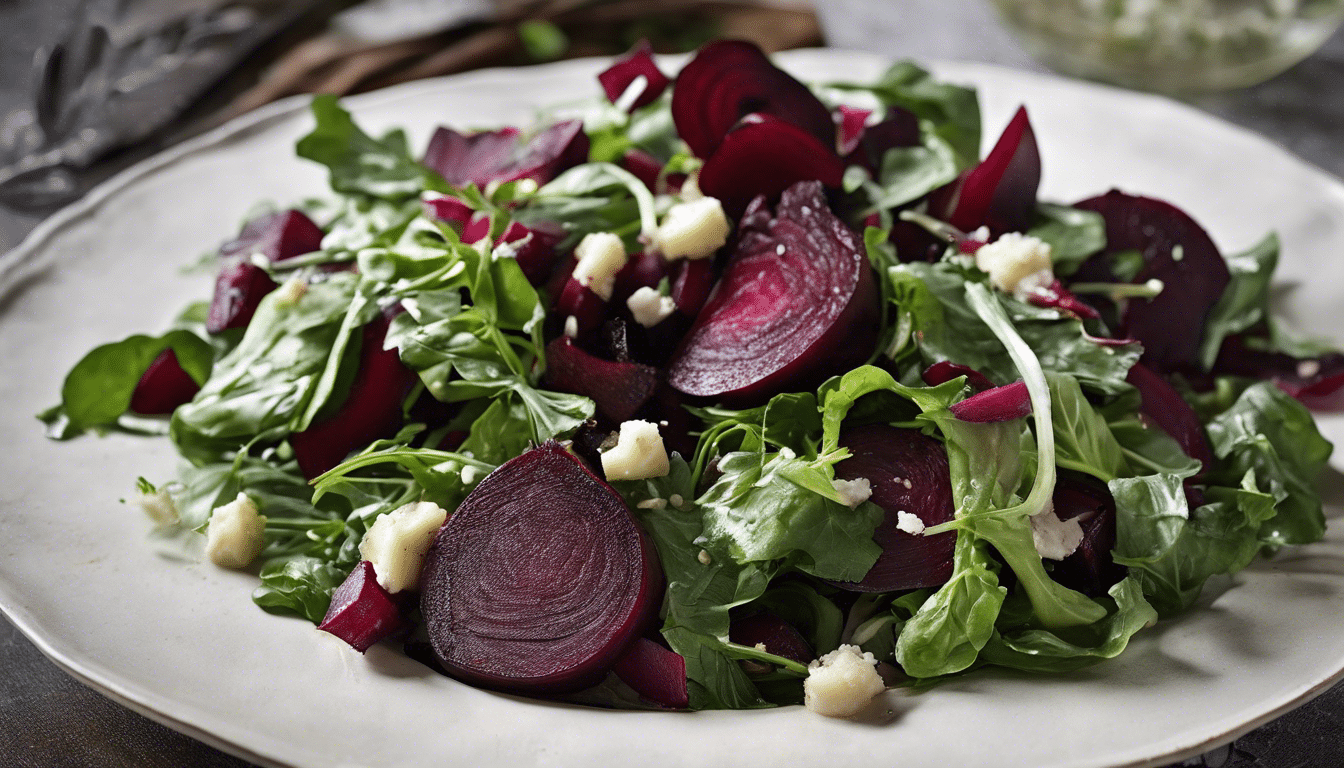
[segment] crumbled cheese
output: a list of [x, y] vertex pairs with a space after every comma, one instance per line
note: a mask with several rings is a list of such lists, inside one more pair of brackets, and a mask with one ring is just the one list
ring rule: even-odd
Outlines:
[[574, 252], [577, 262], [572, 275], [574, 279], [604, 300], [610, 300], [613, 291], [616, 273], [626, 264], [627, 256], [624, 246], [619, 236], [608, 231], [587, 234], [579, 243]]
[[256, 505], [243, 493], [239, 493], [235, 500], [214, 509], [207, 524], [205, 553], [211, 562], [220, 567], [235, 569], [245, 569], [260, 554], [265, 544], [264, 538], [265, 516], [259, 515]]
[[640, 509], [660, 510], [666, 508], [668, 503], [666, 499], [655, 497], [638, 502], [636, 506]]
[[872, 699], [884, 691], [885, 686], [876, 668], [877, 661], [871, 652], [864, 652], [856, 645], [841, 645], [839, 648], [810, 663], [808, 677], [804, 680], [805, 706], [810, 711], [830, 717], [850, 717], [862, 711]]
[[172, 496], [166, 491], [161, 489], [151, 493], [138, 493], [131, 502], [138, 506], [158, 525], [168, 525], [178, 522], [179, 514]]
[[796, 458], [796, 453], [792, 449], [785, 446], [786, 447], [781, 447], [778, 453], [780, 457], [786, 460], [791, 460]]
[[709, 565], [712, 561], [712, 556], [705, 550], [703, 549], [698, 552], [697, 559], [702, 565]]
[[852, 509], [870, 498], [872, 490], [870, 481], [866, 478], [857, 478], [853, 480], [834, 479], [832, 485], [841, 498], [842, 502]]
[[361, 540], [359, 548], [361, 558], [372, 563], [378, 583], [390, 593], [417, 589], [424, 560], [436, 532], [447, 519], [447, 511], [432, 502], [413, 502], [376, 518]]
[[1035, 547], [1039, 555], [1044, 559], [1061, 560], [1076, 551], [1083, 538], [1083, 532], [1078, 519], [1061, 520], [1056, 514], [1052, 506], [1034, 515], [1029, 518]]
[[667, 260], [686, 259], [701, 259], [709, 257], [725, 244], [731, 228], [720, 201], [712, 197], [702, 197], [675, 204], [670, 208], [652, 238], [652, 246], [658, 249]]
[[573, 315], [569, 315], [565, 320], [563, 330], [564, 335], [572, 339], [578, 337], [578, 322], [577, 317]]
[[1309, 379], [1316, 376], [1320, 373], [1321, 366], [1318, 361], [1309, 359], [1300, 361], [1296, 367], [1297, 376], [1303, 379]]
[[[608, 479], [632, 480], [666, 476], [670, 470], [669, 459], [656, 425], [648, 421], [633, 420], [621, 423], [616, 445], [601, 454], [602, 468]], [[677, 506], [674, 498], [672, 503]]]
[[898, 510], [897, 515], [897, 529], [917, 536], [922, 535], [926, 526], [920, 517], [913, 513], [903, 510]]
[[635, 321], [645, 328], [651, 328], [660, 323], [676, 310], [675, 301], [669, 296], [661, 295], [656, 288], [644, 286], [633, 292], [626, 303]]
[[1010, 232], [979, 248], [975, 253], [975, 263], [978, 268], [989, 274], [991, 283], [1000, 290], [1024, 298], [1039, 289], [1049, 286], [1054, 280], [1052, 269], [1051, 246], [1036, 237]]
[[767, 647], [764, 642], [759, 642], [754, 645], [755, 649], [764, 652], [768, 652]]

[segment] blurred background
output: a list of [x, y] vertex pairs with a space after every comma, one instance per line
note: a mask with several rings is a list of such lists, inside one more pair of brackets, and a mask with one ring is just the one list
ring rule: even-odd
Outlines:
[[[649, 39], [658, 52], [686, 52], [715, 37], [749, 38], [768, 51], [825, 45], [868, 50], [894, 58], [971, 60], [1035, 71], [1054, 71], [1167, 94], [1256, 131], [1336, 176], [1344, 177], [1344, 0], [815, 0], [815, 4], [782, 0], [39, 0], [0, 0], [0, 255], [16, 246], [40, 221], [114, 173], [166, 147], [276, 99], [303, 93], [357, 93], [422, 78], [493, 66], [524, 66], [563, 58], [621, 54], [639, 39]], [[7, 622], [0, 618], [0, 765], [39, 768], [223, 766], [245, 768], [249, 765], [120, 707], [61, 672]], [[1309, 705], [1182, 766], [1281, 768], [1344, 765], [1344, 687], [1337, 687]]]

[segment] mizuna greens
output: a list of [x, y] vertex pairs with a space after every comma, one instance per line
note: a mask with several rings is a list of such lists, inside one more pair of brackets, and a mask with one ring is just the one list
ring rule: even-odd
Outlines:
[[[515, 128], [471, 134], [439, 129], [422, 163], [400, 131], [370, 137], [332, 97], [313, 99], [314, 130], [298, 142], [298, 156], [329, 168], [331, 195], [255, 219], [224, 252], [213, 305], [193, 304], [160, 336], [137, 335], [93, 350], [67, 375], [59, 405], [41, 415], [56, 440], [109, 429], [166, 434], [185, 459], [178, 477], [139, 490], [171, 498], [177, 516], [164, 527], [191, 536], [206, 530], [213, 511], [244, 493], [265, 516], [257, 605], [322, 622], [336, 588], [360, 565], [359, 543], [378, 516], [423, 499], [452, 512], [493, 469], [551, 440], [562, 440], [597, 470], [624, 413], [657, 423], [671, 455], [666, 475], [610, 482], [657, 551], [665, 584], [655, 636], [682, 660], [690, 708], [752, 708], [801, 702], [808, 661], [850, 643], [874, 654], [891, 680], [922, 684], [987, 665], [1061, 673], [1119, 655], [1136, 632], [1190, 607], [1208, 578], [1242, 569], [1259, 554], [1321, 538], [1325, 518], [1313, 485], [1331, 452], [1301, 401], [1339, 407], [1344, 356], [1291, 339], [1268, 313], [1276, 240], [1223, 259], [1197, 224], [1165, 202], [1116, 193], [1072, 206], [1038, 201], [1039, 153], [1024, 109], [983, 161], [976, 94], [903, 61], [872, 82], [802, 86], [744, 43], [710, 43], [666, 91], [646, 50], [637, 50], [603, 75], [610, 99], [524, 136]], [[854, 248], [869, 306], [835, 312], [825, 339], [851, 339], [844, 356], [801, 350], [780, 385], [678, 392], [667, 380], [693, 338], [743, 338], [738, 332], [697, 333], [710, 315], [748, 322], [714, 285], [750, 250], [751, 270], [730, 293], [762, 290], [786, 259], [812, 256]], [[852, 430], [869, 425], [917, 432], [945, 453], [952, 519], [920, 519], [926, 500], [897, 465], [884, 491], [877, 477], [843, 481]], [[670, 207], [704, 194], [745, 208], [726, 244], [703, 261], [661, 257], [657, 239]], [[941, 561], [909, 565], [919, 586], [884, 593], [861, 586], [884, 550], [874, 539], [892, 542], [942, 536]], [[575, 247], [592, 233], [613, 233], [631, 256], [605, 298], [573, 276]], [[1163, 292], [1196, 292], [1197, 317], [1159, 339], [1147, 337]], [[811, 659], [743, 640], [744, 625], [763, 616], [803, 643]], [[1016, 242], [1044, 263], [1007, 281], [989, 259]], [[634, 704], [635, 696], [610, 681], [582, 694], [585, 701]], [[646, 326], [625, 300], [641, 290], [664, 314]], [[253, 310], [244, 327], [218, 327], [222, 301]], [[319, 247], [296, 245], [290, 225], [299, 218], [323, 232]], [[1194, 249], [1222, 269], [1191, 275]], [[585, 360], [600, 360], [601, 381], [584, 380]], [[548, 353], [565, 356], [563, 374], [548, 375]], [[642, 382], [638, 394], [611, 390], [613, 381]], [[822, 221], [793, 236], [790, 221]], [[414, 628], [421, 612], [410, 607], [400, 618]], [[762, 167], [783, 146], [790, 161]], [[892, 492], [911, 506], [883, 508]], [[1152, 233], [1135, 240], [1134, 216]], [[412, 631], [408, 651], [425, 648]]]

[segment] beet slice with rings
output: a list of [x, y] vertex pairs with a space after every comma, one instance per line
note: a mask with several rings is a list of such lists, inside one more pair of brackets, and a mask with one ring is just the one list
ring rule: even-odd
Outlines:
[[1163, 291], [1151, 300], [1129, 299], [1122, 310], [1119, 332], [1143, 343], [1142, 361], [1159, 373], [1199, 370], [1201, 345], [1207, 317], [1231, 280], [1224, 258], [1206, 232], [1188, 214], [1161, 200], [1114, 191], [1076, 203], [1073, 207], [1098, 213], [1105, 219], [1107, 249], [1085, 261], [1071, 277], [1071, 282], [1117, 282], [1111, 258], [1117, 252], [1139, 250], [1145, 263], [1131, 281], [1139, 284], [1154, 278], [1163, 282]]
[[879, 310], [875, 278], [861, 244], [851, 230], [829, 210], [819, 182], [803, 182], [786, 190], [773, 218], [762, 225], [745, 221], [736, 251], [710, 297], [668, 365], [667, 381], [686, 395], [710, 397], [737, 404], [760, 403], [778, 391], [813, 388], [830, 375], [847, 371], [867, 359], [875, 344]]
[[994, 147], [981, 163], [962, 174], [960, 178], [934, 196], [933, 214], [963, 231], [969, 232], [983, 225], [988, 227], [994, 236], [1011, 231], [1027, 231], [1033, 220], [1041, 172], [1039, 149], [1024, 106], [1018, 109]]
[[548, 344], [546, 348], [547, 369], [545, 377], [547, 387], [559, 391], [587, 396], [594, 400], [599, 414], [617, 424], [631, 419], [654, 395], [658, 382], [658, 371], [654, 367], [631, 362], [614, 362], [591, 355], [581, 349], [568, 336], [561, 336]]
[[763, 194], [771, 203], [785, 190], [797, 182], [816, 180], [833, 189], [841, 184], [845, 165], [831, 146], [822, 143], [813, 135], [794, 125], [769, 115], [751, 114], [730, 131], [700, 170], [699, 185], [704, 194], [720, 199], [727, 215], [734, 219], [740, 217], [752, 199]]
[[1021, 380], [1009, 384], [983, 391], [952, 405], [949, 409], [959, 420], [976, 423], [988, 423], [1008, 421], [1029, 416], [1032, 412], [1032, 406], [1025, 382]]
[[733, 619], [730, 625], [729, 636], [730, 641], [737, 644], [752, 647], [763, 645], [766, 652], [806, 665], [817, 657], [811, 646], [796, 627], [777, 615], [768, 611], [758, 611], [752, 614]]
[[647, 638], [640, 637], [635, 639], [613, 665], [612, 671], [643, 698], [665, 708], [684, 709], [689, 706], [689, 696], [684, 657]]
[[1234, 375], [1271, 380], [1282, 390], [1313, 410], [1324, 412], [1336, 412], [1344, 410], [1344, 354], [1333, 352], [1315, 357], [1300, 358], [1284, 353], [1257, 349], [1248, 345], [1243, 338], [1234, 336], [1224, 340], [1213, 368], [1213, 373]]
[[205, 325], [208, 332], [218, 333], [231, 328], [245, 328], [250, 322], [261, 299], [278, 286], [265, 271], [250, 261], [250, 255], [260, 254], [273, 263], [321, 249], [322, 230], [299, 210], [289, 210], [256, 218], [246, 224], [238, 237], [220, 247], [220, 254], [226, 260], [217, 277], [214, 292]]
[[312, 479], [337, 465], [351, 452], [364, 447], [374, 440], [393, 435], [401, 423], [403, 402], [418, 379], [417, 375], [402, 363], [397, 349], [383, 349], [383, 343], [390, 321], [381, 315], [363, 328], [359, 367], [347, 396], [335, 412], [312, 423], [306, 430], [292, 434], [289, 441], [300, 469], [306, 479]]
[[599, 682], [628, 646], [657, 617], [663, 582], [656, 552], [619, 495], [557, 442], [549, 441], [503, 464], [479, 483], [435, 535], [422, 572], [421, 608], [436, 656], [451, 675], [488, 688], [526, 693], [572, 692]]
[[616, 104], [638, 77], [645, 77], [645, 82], [639, 93], [628, 106], [628, 112], [650, 104], [659, 97], [669, 84], [669, 80], [658, 67], [652, 56], [653, 48], [646, 38], [639, 42], [625, 55], [617, 60], [608, 68], [599, 74], [597, 78], [609, 100]]
[[744, 117], [752, 113], [767, 114], [791, 124], [812, 135], [821, 145], [834, 151], [836, 144], [836, 127], [829, 111], [809, 88], [773, 64], [756, 44], [739, 40], [721, 40], [704, 45], [677, 76], [671, 103], [671, 111], [677, 132], [697, 157], [708, 158], [715, 152], [726, 133]]
[[1106, 483], [1088, 474], [1059, 468], [1052, 498], [1054, 512], [1060, 520], [1079, 518], [1084, 537], [1076, 551], [1053, 565], [1049, 573], [1052, 579], [1063, 585], [1093, 597], [1105, 596], [1110, 587], [1125, 577], [1127, 569], [1114, 563], [1112, 555], [1117, 539], [1117, 522], [1115, 501]]
[[179, 406], [191, 401], [201, 387], [181, 366], [174, 351], [170, 348], [160, 353], [151, 363], [137, 383], [131, 395], [129, 410], [140, 415], [169, 415]]
[[831, 582], [843, 589], [860, 592], [882, 592], [939, 586], [951, 578], [956, 532], [950, 531], [930, 536], [916, 535], [901, 529], [901, 511], [913, 515], [927, 528], [952, 520], [955, 512], [946, 447], [941, 442], [916, 430], [876, 424], [854, 428], [841, 435], [840, 445], [850, 450], [851, 456], [835, 464], [836, 477], [845, 480], [868, 479], [872, 490], [871, 501], [883, 509], [886, 514], [872, 536], [883, 552], [864, 578], [857, 582]]
[[1158, 426], [1176, 441], [1187, 455], [1202, 462], [1201, 475], [1213, 466], [1214, 454], [1199, 418], [1192, 408], [1170, 384], [1156, 372], [1141, 363], [1136, 363], [1128, 372], [1126, 381], [1137, 389], [1141, 397], [1140, 413]]
[[482, 188], [494, 181], [506, 182], [529, 178], [543, 185], [562, 171], [587, 160], [589, 141], [580, 119], [554, 123], [535, 135], [525, 144], [519, 145], [517, 128], [509, 128], [466, 135], [446, 127], [439, 127], [432, 136], [422, 162], [454, 186], [473, 184]]
[[395, 633], [404, 626], [397, 601], [377, 582], [373, 563], [362, 560], [333, 593], [330, 605], [322, 622], [316, 628], [333, 634], [361, 653], [366, 652], [368, 648]]

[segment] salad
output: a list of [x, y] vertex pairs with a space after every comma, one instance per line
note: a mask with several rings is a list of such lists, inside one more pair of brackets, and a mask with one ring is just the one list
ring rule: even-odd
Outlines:
[[1293, 336], [1269, 314], [1269, 288], [1278, 248], [1272, 234], [1246, 252], [1225, 256], [1191, 217], [1159, 199], [1114, 190], [1069, 206], [1037, 200], [1042, 165], [1027, 111], [1019, 109], [983, 160], [976, 94], [902, 61], [871, 83], [801, 84], [746, 42], [705, 45], [672, 80], [640, 46], [598, 76], [606, 100], [548, 116], [526, 133], [512, 127], [467, 133], [441, 127], [418, 155], [399, 131], [369, 136], [333, 98], [313, 99], [315, 126], [296, 151], [329, 169], [331, 196], [260, 210], [207, 261], [216, 275], [214, 297], [188, 306], [163, 335], [136, 335], [92, 350], [66, 376], [59, 405], [40, 415], [55, 440], [108, 429], [167, 435], [184, 459], [177, 478], [138, 481], [136, 502], [158, 522], [157, 534], [193, 540], [217, 566], [258, 570], [253, 600], [266, 611], [303, 617], [362, 651], [384, 640], [457, 679], [495, 689], [623, 707], [752, 708], [802, 703], [823, 715], [852, 716], [889, 685], [923, 686], [985, 666], [1063, 673], [1119, 655], [1136, 632], [1190, 607], [1208, 578], [1242, 569], [1259, 554], [1321, 538], [1325, 519], [1313, 483], [1331, 453], [1307, 409], [1344, 407], [1344, 354]]

